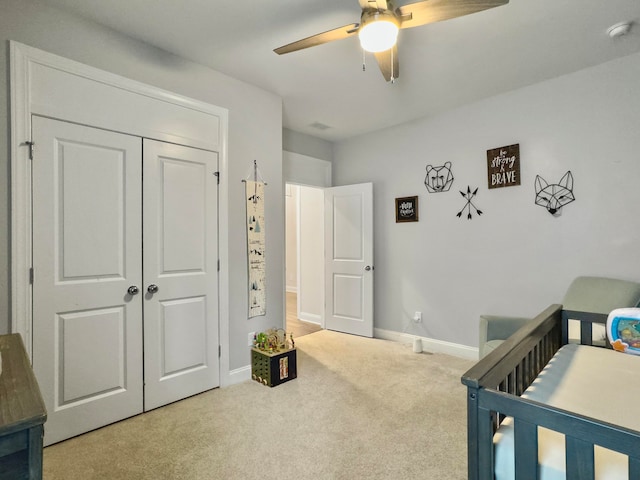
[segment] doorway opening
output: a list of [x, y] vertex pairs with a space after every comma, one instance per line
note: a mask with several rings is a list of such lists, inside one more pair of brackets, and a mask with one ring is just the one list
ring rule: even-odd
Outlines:
[[285, 219], [286, 235], [286, 331], [292, 333], [295, 338], [322, 330], [324, 326], [324, 193], [322, 188], [304, 186], [287, 183], [285, 187], [286, 215]]

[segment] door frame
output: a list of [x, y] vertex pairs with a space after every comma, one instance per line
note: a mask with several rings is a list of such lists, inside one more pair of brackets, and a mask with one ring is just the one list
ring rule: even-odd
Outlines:
[[[322, 238], [323, 243], [322, 248], [322, 273], [322, 283], [323, 287], [320, 292], [320, 302], [322, 306], [322, 310], [318, 313], [318, 320], [309, 318], [314, 313], [303, 312], [301, 308], [302, 304], [302, 262], [301, 257], [303, 253], [302, 232], [303, 231], [302, 224], [301, 207], [303, 193], [302, 189], [314, 189], [323, 192], [326, 187], [321, 187], [296, 184], [298, 188], [296, 202], [296, 268], [296, 279], [298, 291], [297, 296], [297, 314], [299, 319], [303, 321], [318, 325], [325, 330], [325, 301], [324, 278], [324, 271], [325, 267], [324, 262], [324, 234]], [[324, 214], [324, 202], [322, 208]], [[320, 220], [323, 222], [323, 216]]]
[[[132, 80], [10, 40], [10, 96], [11, 102], [10, 121], [11, 203], [11, 331], [22, 335], [30, 359], [32, 355], [32, 289], [31, 280], [32, 256], [31, 173], [30, 148], [32, 115], [36, 114], [151, 139], [214, 151], [219, 153], [218, 225], [220, 270], [219, 275], [219, 302], [220, 382], [222, 386], [228, 381], [229, 363], [229, 319], [228, 170], [227, 144], [228, 132], [228, 110]], [[173, 122], [177, 114], [197, 130], [195, 135], [163, 128], [163, 123]], [[84, 97], [97, 104], [80, 109], [67, 103], [79, 89], [91, 94]], [[157, 123], [140, 121], [151, 108]], [[41, 94], [45, 89], [47, 96]]]
[[[286, 184], [294, 185], [298, 187], [309, 187], [313, 188], [324, 189], [332, 186], [332, 165], [330, 161], [285, 150], [283, 150], [283, 181], [286, 189]], [[300, 283], [300, 219], [297, 217], [296, 234], [297, 263], [296, 272], [298, 293], [296, 307], [298, 315], [300, 314]], [[324, 330], [325, 326], [325, 315], [324, 308], [325, 294], [323, 285], [322, 297], [323, 309], [320, 315], [320, 325]], [[298, 190], [298, 196], [296, 202], [296, 216], [299, 217], [300, 213], [300, 195]], [[285, 289], [285, 306], [286, 304], [286, 287]]]

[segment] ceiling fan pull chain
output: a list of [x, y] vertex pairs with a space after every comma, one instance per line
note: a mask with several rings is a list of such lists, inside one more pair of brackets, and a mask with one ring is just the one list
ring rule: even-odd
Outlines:
[[366, 52], [363, 48], [362, 50], [363, 54], [363, 62], [362, 66], [363, 72], [366, 71]]
[[394, 84], [395, 82], [394, 62], [394, 50], [392, 47], [391, 52], [391, 83]]

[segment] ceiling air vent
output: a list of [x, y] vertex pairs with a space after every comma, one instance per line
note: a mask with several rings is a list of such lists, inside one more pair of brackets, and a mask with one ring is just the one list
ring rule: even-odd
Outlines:
[[333, 128], [327, 125], [316, 121], [316, 122], [313, 123], [308, 126], [310, 126], [319, 130], [326, 130], [331, 128]]

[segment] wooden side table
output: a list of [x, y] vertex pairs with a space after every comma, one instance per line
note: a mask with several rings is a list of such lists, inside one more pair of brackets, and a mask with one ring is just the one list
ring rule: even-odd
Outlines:
[[22, 340], [19, 334], [0, 335], [0, 479], [42, 479], [42, 464], [44, 423], [47, 417], [45, 406]]

